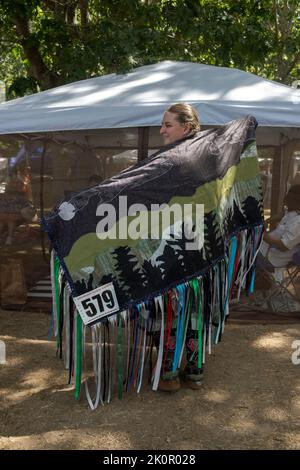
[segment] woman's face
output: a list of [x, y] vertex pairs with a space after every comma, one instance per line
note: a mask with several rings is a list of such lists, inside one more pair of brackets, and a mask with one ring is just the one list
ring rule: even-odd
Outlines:
[[164, 143], [165, 145], [173, 143], [185, 137], [189, 133], [190, 129], [188, 124], [180, 124], [176, 118], [176, 114], [167, 111], [164, 115], [161, 128], [160, 133], [163, 137]]

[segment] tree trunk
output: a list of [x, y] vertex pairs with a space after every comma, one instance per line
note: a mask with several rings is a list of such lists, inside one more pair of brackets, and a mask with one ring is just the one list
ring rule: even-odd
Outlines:
[[[286, 50], [289, 39], [290, 32], [291, 26], [291, 8], [288, 1], [284, 0], [280, 2], [277, 0], [273, 0], [274, 13], [275, 17], [275, 31], [277, 47], [277, 77], [281, 82], [285, 83], [288, 78], [289, 74], [296, 64], [299, 58], [299, 52], [292, 61], [290, 58], [288, 61], [286, 58]], [[296, 10], [292, 14], [296, 14]]]
[[88, 25], [88, 5], [89, 1], [87, 0], [80, 0], [80, 5], [81, 23], [81, 27], [84, 28]]
[[28, 19], [24, 16], [20, 16], [16, 14], [12, 17], [15, 24], [17, 33], [20, 38], [20, 42], [23, 48], [24, 53], [30, 64], [31, 72], [32, 75], [37, 81], [40, 85], [42, 89], [47, 89], [56, 86], [58, 81], [58, 77], [49, 70], [44, 63], [42, 59], [41, 55], [39, 51], [39, 44], [34, 42], [29, 30]]

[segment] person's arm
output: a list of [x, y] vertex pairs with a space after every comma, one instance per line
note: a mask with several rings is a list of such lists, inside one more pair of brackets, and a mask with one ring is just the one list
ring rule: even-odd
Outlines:
[[284, 216], [284, 212], [282, 210], [282, 212], [266, 219], [264, 222], [264, 224], [266, 228], [271, 224], [275, 224], [279, 223], [283, 216]]
[[284, 244], [281, 240], [274, 239], [268, 232], [265, 232], [263, 239], [267, 243], [271, 246], [281, 251], [287, 251], [289, 250]]

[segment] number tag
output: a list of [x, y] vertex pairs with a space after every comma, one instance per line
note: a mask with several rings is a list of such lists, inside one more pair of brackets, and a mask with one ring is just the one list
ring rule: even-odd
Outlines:
[[106, 316], [119, 310], [119, 307], [113, 283], [109, 283], [107, 284], [74, 298], [75, 304], [84, 324], [86, 325], [97, 320]]

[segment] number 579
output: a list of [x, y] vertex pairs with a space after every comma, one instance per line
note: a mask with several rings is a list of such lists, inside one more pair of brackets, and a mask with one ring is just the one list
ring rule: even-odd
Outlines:
[[115, 304], [112, 292], [109, 290], [105, 290], [95, 295], [88, 299], [81, 301], [83, 307], [87, 316], [92, 317], [98, 314], [99, 312], [102, 313], [107, 310], [109, 310], [113, 308]]

